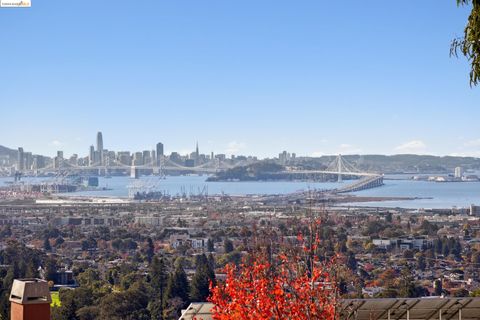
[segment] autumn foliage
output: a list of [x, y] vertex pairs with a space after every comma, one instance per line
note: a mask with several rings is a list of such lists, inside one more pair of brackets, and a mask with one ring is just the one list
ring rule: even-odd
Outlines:
[[322, 259], [316, 254], [319, 242], [317, 237], [311, 242], [305, 241], [300, 234], [298, 238], [300, 244], [297, 251], [283, 251], [276, 254], [262, 253], [251, 254], [240, 266], [226, 265], [226, 281], [212, 288], [212, 294], [210, 300], [215, 306], [213, 310], [213, 318], [217, 320], [284, 319], [335, 319], [336, 301], [337, 291], [335, 285], [334, 258]]

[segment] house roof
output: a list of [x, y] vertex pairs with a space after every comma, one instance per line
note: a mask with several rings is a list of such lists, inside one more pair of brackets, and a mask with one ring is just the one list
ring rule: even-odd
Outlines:
[[[381, 299], [349, 299], [341, 300], [339, 307], [340, 319], [374, 320], [401, 319], [418, 320], [431, 319], [449, 319], [480, 320], [480, 298], [436, 298], [403, 298]], [[440, 318], [440, 311], [442, 315]]]
[[[471, 320], [480, 320], [480, 298], [455, 298], [426, 297], [422, 298], [407, 298], [375, 299], [346, 299], [340, 300], [338, 309], [339, 319], [345, 320], [349, 319], [362, 320], [399, 320], [403, 319], [416, 320], [454, 319]], [[211, 309], [215, 306], [211, 303], [203, 302], [205, 303], [191, 303], [187, 309], [183, 312], [179, 320], [190, 320], [194, 319], [213, 320]]]
[[182, 314], [179, 320], [190, 320], [194, 319], [211, 320], [213, 319], [211, 309], [213, 308], [214, 304], [205, 302], [201, 302], [199, 303], [192, 303], [188, 306], [186, 310], [182, 312]]

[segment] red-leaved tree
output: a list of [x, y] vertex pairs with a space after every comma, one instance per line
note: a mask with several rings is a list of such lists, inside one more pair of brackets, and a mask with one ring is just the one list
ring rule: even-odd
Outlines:
[[313, 232], [311, 241], [304, 239], [300, 234], [297, 238], [299, 250], [282, 250], [276, 254], [266, 252], [251, 254], [240, 266], [226, 265], [226, 281], [218, 284], [211, 289], [210, 301], [215, 305], [213, 309], [213, 318], [217, 320], [284, 319], [335, 319], [337, 296], [334, 258], [320, 259], [317, 248], [321, 243]]

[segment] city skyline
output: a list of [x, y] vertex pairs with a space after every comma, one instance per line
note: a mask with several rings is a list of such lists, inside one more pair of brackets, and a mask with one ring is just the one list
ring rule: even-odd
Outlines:
[[[339, 145], [336, 152], [316, 152], [309, 154], [302, 154], [293, 149], [281, 148], [272, 154], [262, 156], [252, 153], [242, 152], [244, 147], [243, 143], [232, 142], [228, 144], [227, 148], [222, 151], [215, 151], [215, 146], [212, 146], [212, 141], [208, 140], [208, 145], [213, 149], [209, 150], [205, 149], [200, 153], [205, 155], [216, 154], [223, 154], [228, 157], [233, 156], [253, 156], [261, 159], [278, 157], [279, 152], [292, 152], [301, 157], [316, 157], [336, 155], [340, 154], [345, 155], [396, 155], [407, 154], [464, 157], [471, 157], [480, 158], [480, 139], [468, 140], [459, 136], [458, 140], [463, 141], [458, 147], [463, 150], [470, 150], [470, 152], [443, 154], [422, 151], [427, 149], [425, 143], [421, 140], [415, 140], [407, 142], [392, 149], [391, 153], [371, 152], [362, 152], [362, 149], [352, 145], [344, 144]], [[156, 153], [160, 150], [166, 156], [172, 153], [177, 153], [183, 156], [188, 156], [198, 152], [199, 146], [198, 140], [195, 140], [190, 149], [186, 148], [179, 149], [174, 146], [168, 146], [166, 149], [164, 143], [158, 141], [151, 144], [153, 146], [138, 149], [121, 146], [117, 149], [109, 148], [107, 143], [107, 147], [103, 147], [103, 131], [98, 131], [94, 139], [90, 144], [87, 140], [87, 148], [82, 148], [82, 150], [77, 150], [69, 148], [65, 151], [63, 147], [69, 145], [55, 141], [49, 145], [56, 147], [50, 153], [44, 152], [37, 152], [25, 146], [30, 144], [27, 142], [16, 147], [0, 143], [1, 146], [14, 150], [20, 149], [33, 154], [45, 156], [53, 158], [60, 152], [65, 154], [65, 158], [75, 155], [82, 157], [91, 158], [100, 157], [93, 162], [104, 162], [102, 153], [95, 154], [100, 150], [104, 150], [117, 152], [129, 152], [133, 155], [136, 152], [152, 151]], [[328, 139], [323, 139], [319, 142], [323, 145], [328, 144]]]
[[54, 156], [59, 149], [68, 154], [83, 152], [92, 143], [91, 132], [102, 131], [109, 137], [104, 147], [114, 150], [155, 150], [156, 139], [164, 142], [167, 152], [190, 152], [195, 141], [200, 141], [203, 150], [229, 154], [253, 154], [263, 158], [275, 156], [282, 150], [294, 150], [299, 155], [311, 156], [342, 153], [381, 154], [414, 153], [423, 154], [480, 156], [480, 135], [476, 128], [480, 113], [478, 106], [480, 90], [468, 87], [468, 61], [449, 57], [450, 40], [462, 34], [469, 8], [456, 6], [455, 1], [441, 2], [431, 0], [420, 3], [373, 4], [352, 2], [338, 3], [321, 3], [309, 1], [293, 6], [278, 2], [244, 2], [240, 4], [213, 2], [209, 7], [198, 3], [179, 4], [150, 1], [120, 5], [112, 2], [92, 3], [34, 2], [30, 9], [0, 10], [0, 27], [8, 36], [1, 41], [11, 57], [26, 57], [0, 61], [2, 73], [0, 103], [2, 107], [1, 145], [16, 149], [20, 146], [35, 153]]

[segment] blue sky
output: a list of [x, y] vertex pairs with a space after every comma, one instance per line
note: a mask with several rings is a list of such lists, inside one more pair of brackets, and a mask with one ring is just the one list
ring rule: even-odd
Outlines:
[[152, 149], [156, 142], [163, 141], [167, 151], [190, 152], [198, 139], [201, 152], [248, 154], [273, 157], [284, 149], [302, 156], [340, 153], [414, 153], [447, 155], [451, 154], [480, 156], [480, 88], [469, 88], [467, 60], [448, 57], [451, 38], [461, 35], [469, 8], [457, 8], [455, 0], [396, 1], [285, 1], [279, 0], [243, 1], [158, 1], [80, 1], [32, 0], [32, 8], [0, 9], [0, 144], [10, 147], [22, 146], [28, 151], [52, 155], [58, 150], [86, 155], [99, 129], [103, 132], [105, 148], [118, 151]]

